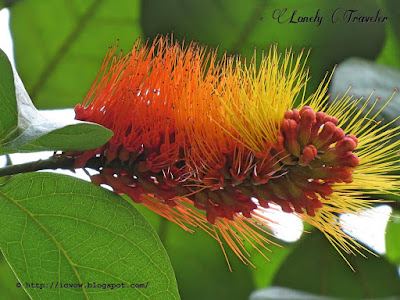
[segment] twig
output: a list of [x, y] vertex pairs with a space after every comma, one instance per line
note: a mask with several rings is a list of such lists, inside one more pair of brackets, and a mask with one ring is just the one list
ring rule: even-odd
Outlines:
[[73, 167], [74, 159], [72, 158], [60, 156], [53, 156], [47, 159], [30, 162], [20, 164], [10, 165], [0, 169], [0, 177], [12, 175], [16, 174], [32, 172], [40, 170], [49, 169], [72, 169]]
[[[60, 169], [75, 170], [74, 166], [75, 158], [67, 156], [61, 155], [55, 155], [47, 159], [24, 163], [22, 164], [10, 165], [0, 169], [0, 177], [18, 174], [31, 172], [48, 169]], [[83, 168], [90, 168], [98, 171], [104, 167], [108, 168], [133, 171], [129, 166], [123, 163], [117, 159], [109, 163], [105, 163], [103, 159], [99, 157], [94, 157], [89, 159], [86, 164]]]

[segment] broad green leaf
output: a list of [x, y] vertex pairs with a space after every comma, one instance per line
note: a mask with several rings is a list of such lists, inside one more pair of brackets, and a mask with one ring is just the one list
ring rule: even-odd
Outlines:
[[134, 42], [141, 33], [139, 22], [139, 0], [89, 0], [85, 1], [77, 0], [65, 1], [51, 0], [47, 1], [37, 0], [25, 0], [17, 3], [11, 7], [10, 27], [13, 36], [16, 62], [20, 74], [36, 106], [41, 109], [73, 107], [77, 102], [81, 102], [85, 94], [94, 80], [109, 46], [113, 46], [120, 38], [120, 47], [126, 52], [132, 48]]
[[[362, 0], [352, 1], [350, 8], [346, 0], [324, 2], [313, 0], [300, 1], [294, 0], [252, 0], [248, 1], [232, 0], [195, 0], [182, 2], [169, 0], [142, 0], [142, 15], [143, 32], [146, 37], [153, 37], [160, 33], [169, 33], [173, 31], [176, 38], [180, 39], [185, 38], [187, 42], [193, 40], [207, 46], [218, 47], [221, 55], [226, 50], [231, 54], [252, 55], [255, 47], [268, 50], [271, 43], [279, 43], [282, 50], [292, 45], [295, 51], [299, 51], [303, 47], [312, 49], [308, 64], [311, 68], [311, 88], [319, 82], [328, 70], [332, 70], [333, 66], [349, 56], [358, 56], [373, 59], [380, 53], [385, 37], [384, 23], [367, 23], [349, 22], [344, 17], [346, 9], [358, 10], [353, 16], [375, 16], [380, 8], [374, 0]], [[299, 17], [315, 17], [319, 9], [318, 16], [323, 18], [321, 25], [317, 22], [311, 23], [289, 23], [291, 16], [295, 14], [293, 22], [297, 21]], [[287, 11], [282, 15], [281, 22], [273, 18], [274, 11], [276, 17], [285, 7]], [[332, 22], [332, 16], [337, 8], [343, 8], [335, 15], [335, 23]], [[260, 50], [258, 56], [261, 56]]]
[[400, 211], [394, 211], [393, 215], [396, 216], [391, 219], [391, 220], [388, 224], [387, 228], [386, 229], [386, 253], [385, 255], [388, 260], [395, 264], [400, 265]]
[[[156, 228], [163, 243], [167, 250], [171, 260], [172, 265], [175, 271], [180, 293], [182, 299], [198, 300], [243, 299], [247, 299], [249, 295], [254, 288], [252, 277], [252, 267], [244, 265], [241, 261], [240, 262], [230, 250], [228, 252], [233, 271], [234, 272], [230, 272], [218, 242], [197, 227], [195, 234], [190, 234], [171, 222], [163, 218], [143, 207], [139, 205], [135, 205], [151, 224]], [[274, 255], [270, 255], [272, 260]]]
[[15, 93], [14, 79], [12, 67], [8, 59], [6, 54], [0, 49], [0, 111], [0, 144], [17, 126], [18, 122], [18, 118], [17, 103]]
[[400, 296], [400, 279], [398, 275], [396, 266], [392, 265], [384, 258], [378, 258], [368, 253], [368, 260], [360, 256], [354, 257], [347, 256], [351, 264], [357, 272], [353, 272], [325, 237], [320, 232], [313, 232], [299, 242], [298, 246], [289, 255], [277, 273], [272, 284], [278, 286], [313, 294], [325, 296], [365, 299], [394, 296]]
[[[0, 104], [4, 106], [4, 110], [0, 110], [1, 120], [4, 118], [4, 123], [0, 123], [6, 125], [9, 119], [13, 118], [14, 106], [17, 105], [18, 114], [17, 124], [17, 128], [7, 128], [7, 126], [3, 126], [6, 131], [2, 140], [0, 138], [0, 153], [23, 152], [49, 150], [62, 150], [67, 151], [95, 149], [101, 146], [107, 142], [113, 133], [109, 130], [97, 124], [72, 120], [66, 120], [53, 118], [46, 116], [35, 108], [23, 84], [16, 71], [14, 69], [14, 79], [10, 78], [5, 78], [0, 83], [0, 87], [9, 94], [9, 97], [2, 97]], [[2, 57], [2, 61], [6, 68], [7, 57]]]
[[[133, 206], [114, 193], [78, 179], [53, 173], [29, 173], [14, 176], [0, 188], [0, 248], [27, 293], [35, 299], [179, 299], [174, 273], [166, 252], [154, 229]], [[123, 284], [127, 288], [102, 288], [102, 284]], [[83, 288], [59, 288], [61, 284], [82, 284]], [[42, 289], [29, 287], [30, 283], [48, 284]], [[130, 288], [131, 284], [148, 284], [146, 288]], [[87, 283], [100, 285], [99, 289], [91, 287]]]
[[[354, 99], [362, 97], [366, 99], [373, 92], [371, 99], [369, 102], [368, 107], [372, 106], [377, 97], [382, 97], [376, 104], [372, 112], [373, 114], [379, 111], [387, 102], [392, 95], [395, 88], [400, 89], [400, 71], [390, 67], [384, 66], [359, 58], [351, 58], [338, 65], [333, 77], [330, 88], [333, 100], [339, 93], [343, 94], [351, 85], [350, 95], [354, 93]], [[384, 124], [392, 121], [398, 117], [400, 113], [400, 93], [397, 92], [392, 100], [376, 118], [376, 120], [383, 120]], [[392, 127], [400, 126], [400, 119], [390, 125]]]
[[8, 299], [12, 300], [16, 299], [20, 300], [25, 299], [29, 299], [28, 295], [27, 295], [22, 288], [17, 287], [18, 280], [17, 279], [7, 263], [4, 258], [0, 252], [0, 287], [1, 295], [4, 299]]

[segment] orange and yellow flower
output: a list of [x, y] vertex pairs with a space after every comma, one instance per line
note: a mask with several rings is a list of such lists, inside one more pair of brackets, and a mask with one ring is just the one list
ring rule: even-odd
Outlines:
[[[193, 227], [199, 227], [215, 238], [222, 246], [226, 242], [243, 262], [251, 264], [245, 243], [249, 243], [260, 252], [270, 244], [268, 226], [270, 221], [262, 212], [273, 204], [279, 205], [283, 211], [295, 214], [322, 231], [337, 249], [352, 253], [359, 252], [359, 244], [343, 232], [343, 226], [338, 220], [338, 214], [358, 211], [370, 207], [373, 201], [365, 195], [391, 193], [399, 187], [398, 177], [387, 173], [399, 169], [397, 149], [400, 142], [389, 143], [390, 138], [399, 133], [399, 128], [390, 129], [375, 120], [378, 114], [367, 108], [369, 100], [355, 99], [346, 95], [329, 104], [326, 92], [330, 77], [322, 82], [316, 92], [306, 99], [305, 92], [308, 75], [303, 51], [297, 56], [289, 49], [282, 56], [273, 45], [267, 55], [262, 55], [260, 64], [255, 63], [255, 57], [248, 63], [237, 57], [224, 56], [219, 61], [215, 53], [193, 43], [183, 47], [169, 38], [158, 37], [151, 46], [143, 45], [138, 41], [127, 55], [115, 55], [116, 47], [110, 49], [98, 75], [82, 104], [75, 107], [76, 119], [98, 123], [113, 131], [114, 135], [107, 144], [96, 150], [70, 154], [76, 156], [75, 167], [84, 167], [89, 159], [95, 156], [103, 158], [105, 163], [99, 174], [92, 177], [93, 183], [110, 185], [116, 192], [125, 194], [188, 231]], [[302, 103], [297, 107], [293, 107], [297, 99]]]

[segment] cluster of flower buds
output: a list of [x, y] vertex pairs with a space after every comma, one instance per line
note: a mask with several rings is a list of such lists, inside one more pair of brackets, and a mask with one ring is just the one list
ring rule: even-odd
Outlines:
[[[224, 163], [206, 172], [194, 172], [190, 164], [184, 164], [183, 149], [176, 143], [167, 144], [155, 143], [151, 146], [141, 145], [139, 151], [130, 152], [120, 145], [116, 156], [112, 151], [112, 160], [118, 159], [121, 165], [121, 169], [104, 168], [100, 174], [92, 177], [92, 181], [97, 184], [109, 184], [116, 192], [128, 195], [137, 203], [141, 203], [146, 195], [152, 195], [172, 207], [182, 197], [189, 199], [196, 208], [206, 211], [207, 220], [213, 225], [218, 217], [233, 220], [238, 213], [251, 219], [251, 214], [259, 205], [267, 209], [271, 203], [278, 204], [284, 212], [306, 213], [310, 216], [314, 216], [316, 210], [322, 207], [321, 198], [328, 200], [333, 191], [332, 184], [352, 181], [352, 171], [359, 163], [357, 155], [353, 153], [357, 146], [357, 138], [353, 135], [345, 135], [342, 129], [336, 126], [339, 120], [322, 112], [315, 112], [310, 106], [304, 106], [300, 111], [296, 109], [287, 111], [280, 126], [277, 142], [268, 146], [266, 153], [254, 153], [238, 143], [233, 150], [226, 153]], [[76, 159], [75, 167], [83, 167], [87, 160], [96, 154], [103, 154], [108, 162], [110, 160], [110, 145], [81, 155]], [[76, 109], [77, 115], [84, 110], [79, 104]]]

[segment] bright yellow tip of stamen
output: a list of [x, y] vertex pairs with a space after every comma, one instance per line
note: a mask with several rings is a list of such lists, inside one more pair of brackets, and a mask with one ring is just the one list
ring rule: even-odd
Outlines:
[[[295, 101], [304, 88], [308, 79], [308, 73], [305, 69], [306, 59], [303, 59], [303, 51], [295, 58], [292, 50], [288, 49], [283, 56], [277, 52], [277, 45], [272, 45], [266, 57], [263, 52], [260, 65], [256, 66], [256, 57], [255, 53], [249, 66], [237, 59], [235, 64], [231, 63], [225, 71], [227, 75], [224, 79], [226, 84], [224, 90], [218, 94], [221, 105], [221, 117], [226, 119], [227, 126], [234, 128], [242, 143], [253, 152], [260, 153], [265, 152], [266, 142], [271, 143], [276, 142], [281, 121], [285, 112], [293, 107]], [[217, 116], [215, 122], [218, 122]]]
[[[359, 164], [354, 170], [351, 183], [336, 183], [333, 187], [334, 191], [329, 200], [322, 200], [324, 206], [317, 212], [315, 217], [310, 217], [306, 215], [301, 215], [303, 220], [321, 230], [347, 263], [354, 270], [342, 252], [349, 253], [358, 253], [364, 256], [360, 251], [360, 248], [370, 253], [375, 254], [361, 245], [342, 231], [345, 230], [337, 219], [340, 214], [347, 213], [356, 213], [372, 207], [373, 203], [385, 202], [381, 200], [374, 200], [377, 194], [392, 194], [400, 196], [399, 190], [400, 186], [400, 176], [387, 174], [400, 170], [400, 158], [398, 151], [400, 144], [400, 140], [391, 141], [392, 138], [400, 134], [400, 127], [387, 128], [397, 120], [392, 120], [384, 126], [380, 125], [381, 121], [376, 121], [377, 117], [392, 99], [395, 93], [372, 115], [372, 112], [379, 101], [386, 101], [379, 98], [371, 102], [372, 92], [367, 99], [352, 99], [352, 96], [347, 96], [348, 90], [343, 97], [335, 99], [333, 104], [326, 107], [326, 114], [338, 117], [340, 127], [347, 133], [357, 136], [358, 140], [358, 146], [355, 152], [359, 158]], [[315, 101], [314, 106], [325, 105], [324, 101]], [[361, 104], [361, 108], [357, 107]]]

